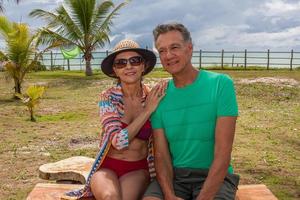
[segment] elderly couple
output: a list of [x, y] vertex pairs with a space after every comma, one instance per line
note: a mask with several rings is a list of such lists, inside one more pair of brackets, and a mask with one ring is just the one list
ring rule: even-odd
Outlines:
[[228, 76], [194, 68], [191, 63], [193, 48], [192, 40], [189, 32], [184, 25], [178, 23], [160, 24], [153, 31], [155, 43], [163, 68], [173, 76], [169, 82], [162, 82], [150, 89], [142, 83], [142, 76], [151, 72], [156, 62], [156, 57], [153, 52], [139, 47], [137, 43], [131, 40], [123, 40], [116, 45], [112, 53], [105, 58], [101, 65], [102, 71], [108, 76], [119, 80], [116, 85], [101, 93], [99, 103], [102, 132], [99, 152], [83, 189], [66, 193], [63, 199], [76, 199], [92, 196], [96, 199], [121, 200], [156, 200], [195, 199], [199, 200], [218, 199], [234, 199], [238, 184], [239, 176], [233, 173], [233, 169], [230, 163], [236, 120], [238, 113], [236, 97], [233, 82]]

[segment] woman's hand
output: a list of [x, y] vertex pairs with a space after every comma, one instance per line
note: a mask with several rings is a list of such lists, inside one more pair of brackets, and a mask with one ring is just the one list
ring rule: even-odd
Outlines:
[[152, 88], [148, 95], [146, 99], [145, 105], [145, 109], [151, 113], [156, 109], [160, 101], [165, 95], [165, 91], [167, 87], [168, 82], [166, 81], [160, 81], [157, 85]]

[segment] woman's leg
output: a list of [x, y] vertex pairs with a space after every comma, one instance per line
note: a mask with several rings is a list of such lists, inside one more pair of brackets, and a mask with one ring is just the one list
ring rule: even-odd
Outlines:
[[120, 185], [117, 175], [111, 170], [103, 168], [93, 174], [91, 181], [91, 189], [93, 194], [97, 200], [122, 200]]
[[147, 170], [141, 169], [143, 170], [138, 170], [127, 173], [120, 177], [121, 190], [122, 196], [123, 197], [122, 200], [137, 200], [141, 199], [150, 181], [149, 173], [148, 170]]

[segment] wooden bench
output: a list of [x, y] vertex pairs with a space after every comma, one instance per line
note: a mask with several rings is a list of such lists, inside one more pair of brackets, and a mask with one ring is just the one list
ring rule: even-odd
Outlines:
[[255, 185], [240, 185], [238, 191], [237, 190], [236, 200], [278, 200], [268, 188], [263, 184], [259, 184]]
[[[84, 186], [83, 185], [67, 184], [60, 184], [42, 183], [38, 183], [27, 197], [27, 200], [60, 200], [61, 195], [65, 192], [70, 190], [77, 189], [78, 189]], [[236, 200], [278, 200], [266, 186], [262, 184], [258, 184], [260, 185], [243, 185], [239, 186], [239, 191], [238, 189]], [[87, 198], [84, 200], [94, 200], [94, 198]]]
[[[39, 177], [46, 180], [57, 180], [55, 181], [66, 180], [73, 181], [82, 183], [81, 185], [75, 184], [41, 183], [37, 184], [27, 197], [27, 200], [59, 200], [62, 195], [67, 191], [78, 189], [83, 186], [86, 181], [88, 175], [94, 161], [94, 159], [86, 157], [80, 156], [75, 156], [77, 157], [72, 157], [52, 163], [48, 163], [40, 166], [39, 171]], [[262, 184], [257, 185], [240, 185], [237, 194], [236, 200], [278, 200], [267, 187]], [[95, 198], [91, 198], [88, 200], [92, 200]]]

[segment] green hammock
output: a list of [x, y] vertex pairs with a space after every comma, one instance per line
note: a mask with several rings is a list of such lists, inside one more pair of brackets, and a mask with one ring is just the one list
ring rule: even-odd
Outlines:
[[78, 46], [76, 46], [72, 49], [63, 49], [63, 47], [60, 48], [63, 55], [64, 59], [71, 59], [76, 57], [80, 52], [80, 50]]

